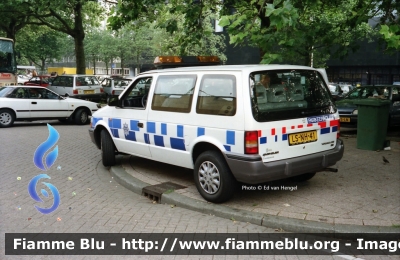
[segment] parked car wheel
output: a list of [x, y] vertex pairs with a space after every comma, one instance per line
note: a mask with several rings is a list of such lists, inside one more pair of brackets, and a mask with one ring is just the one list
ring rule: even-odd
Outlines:
[[102, 130], [101, 133], [101, 143], [102, 161], [104, 166], [106, 166], [106, 167], [115, 165], [115, 148], [111, 137], [107, 131], [106, 130]]
[[74, 118], [77, 125], [81, 125], [88, 124], [89, 122], [89, 116], [88, 112], [84, 109], [79, 109], [76, 113]]
[[194, 171], [194, 180], [197, 188], [202, 197], [208, 201], [212, 202], [219, 203], [226, 201], [232, 197], [237, 183], [230, 170], [225, 160], [221, 154], [215, 151], [206, 151], [201, 154], [196, 160]]
[[293, 179], [298, 182], [302, 182], [307, 181], [314, 177], [317, 174], [314, 172], [312, 173], [308, 173], [300, 175], [294, 177]]
[[0, 112], [0, 127], [5, 128], [5, 127], [9, 127], [13, 125], [15, 118], [14, 114], [11, 110], [7, 109], [1, 109]]

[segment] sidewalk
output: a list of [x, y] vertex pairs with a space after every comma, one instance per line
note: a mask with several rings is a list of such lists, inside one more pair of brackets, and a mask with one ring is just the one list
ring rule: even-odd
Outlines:
[[[350, 132], [342, 131], [342, 137], [345, 147], [344, 157], [333, 167], [338, 169], [338, 173], [328, 172], [320, 172], [312, 179], [303, 183], [285, 180], [262, 184], [262, 190], [258, 190], [259, 185], [253, 186], [257, 189], [253, 191], [248, 190], [249, 185], [243, 185], [229, 202], [221, 204], [213, 204], [206, 201], [200, 196], [194, 184], [192, 170], [182, 168], [132, 156], [118, 156], [119, 166], [111, 167], [111, 173], [118, 182], [134, 192], [142, 194], [142, 188], [151, 185], [155, 185], [166, 182], [171, 182], [187, 187], [162, 194], [160, 202], [190, 209], [230, 219], [234, 221], [242, 221], [292, 232], [323, 232], [327, 233], [344, 232], [360, 233], [369, 232], [400, 232], [400, 140], [396, 133], [391, 139], [391, 151], [374, 151], [360, 150], [356, 148], [356, 136]], [[383, 163], [383, 155], [390, 163]]]

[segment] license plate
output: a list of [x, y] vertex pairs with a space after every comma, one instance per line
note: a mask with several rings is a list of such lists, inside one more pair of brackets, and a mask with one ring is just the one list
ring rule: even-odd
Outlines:
[[340, 117], [340, 122], [350, 122], [350, 118], [346, 117]]
[[296, 145], [306, 143], [313, 142], [317, 141], [317, 131], [309, 131], [305, 132], [297, 133], [293, 134], [289, 134], [289, 145]]
[[84, 90], [84, 94], [94, 94], [94, 90]]

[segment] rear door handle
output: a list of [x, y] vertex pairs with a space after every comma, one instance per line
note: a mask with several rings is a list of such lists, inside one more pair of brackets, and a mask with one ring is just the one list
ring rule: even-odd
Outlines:
[[143, 128], [143, 123], [138, 122], [137, 126], [138, 124], [138, 127]]
[[31, 102], [31, 104], [37, 104], [37, 102]]

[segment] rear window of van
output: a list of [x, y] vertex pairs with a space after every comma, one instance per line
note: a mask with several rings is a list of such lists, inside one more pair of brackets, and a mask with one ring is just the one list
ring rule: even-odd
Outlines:
[[322, 76], [317, 71], [309, 70], [270, 70], [268, 71], [261, 71], [250, 74], [250, 86], [253, 118], [254, 117], [256, 121], [263, 122], [292, 119], [334, 113], [336, 109], [331, 99], [328, 88]]

